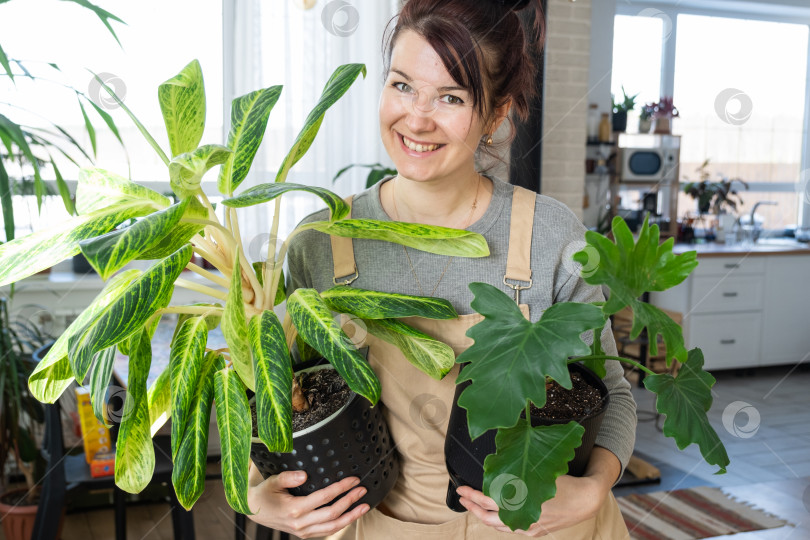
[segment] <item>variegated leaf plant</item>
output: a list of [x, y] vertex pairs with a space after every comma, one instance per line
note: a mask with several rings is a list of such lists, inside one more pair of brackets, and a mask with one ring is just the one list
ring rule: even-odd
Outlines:
[[[150, 439], [170, 416], [174, 487], [181, 504], [190, 509], [203, 491], [210, 409], [214, 400], [223, 453], [223, 480], [228, 501], [238, 512], [247, 513], [247, 480], [252, 429], [246, 390], [254, 390], [258, 412], [257, 436], [272, 451], [292, 451], [291, 409], [296, 388], [288, 345], [295, 333], [329, 361], [355, 392], [376, 403], [380, 396], [380, 382], [336, 321], [334, 311], [368, 321], [368, 330], [399, 346], [412, 363], [433, 377], [441, 378], [454, 366], [454, 353], [447, 346], [395, 319], [402, 317], [454, 318], [456, 314], [448, 302], [431, 298], [378, 293], [341, 286], [321, 294], [313, 289], [297, 289], [287, 300], [288, 324], [281, 323], [273, 308], [284, 299], [282, 265], [292, 233], [281, 246], [269, 245], [267, 261], [249, 261], [242, 244], [236, 208], [272, 201], [275, 210], [271, 238], [277, 237], [282, 195], [296, 190], [318, 196], [330, 210], [329, 220], [301, 226], [337, 236], [385, 240], [436, 253], [474, 257], [488, 256], [486, 241], [480, 235], [452, 229], [349, 218], [349, 206], [328, 189], [285, 182], [290, 169], [312, 145], [326, 112], [366, 70], [362, 64], [341, 65], [331, 76], [273, 182], [235, 193], [245, 178], [264, 135], [269, 116], [282, 90], [278, 85], [236, 98], [232, 103], [231, 128], [226, 145], [201, 144], [206, 112], [203, 78], [198, 61], [193, 61], [157, 91], [170, 145], [170, 158], [121, 100], [97, 77], [165, 163], [176, 202], [128, 179], [99, 168], [80, 171], [76, 204], [78, 215], [61, 224], [0, 246], [0, 285], [14, 282], [81, 252], [107, 283], [104, 289], [55, 342], [28, 381], [32, 394], [42, 402], [54, 402], [73, 381], [90, 384], [95, 412], [104, 423], [102, 402], [116, 349], [129, 356], [129, 391], [116, 449], [116, 482], [124, 491], [139, 492], [153, 475], [154, 457]], [[152, 355], [150, 340], [162, 315], [179, 314], [166, 369], [147, 387]], [[204, 174], [218, 166], [225, 218], [223, 224], [200, 186]], [[170, 305], [175, 285], [211, 296], [213, 304]], [[228, 347], [222, 351], [207, 347], [208, 332], [220, 325]], [[155, 260], [146, 271], [125, 268], [133, 260]], [[195, 252], [219, 271], [208, 271], [190, 261]], [[184, 268], [196, 273], [200, 279], [190, 280], [179, 277]]]

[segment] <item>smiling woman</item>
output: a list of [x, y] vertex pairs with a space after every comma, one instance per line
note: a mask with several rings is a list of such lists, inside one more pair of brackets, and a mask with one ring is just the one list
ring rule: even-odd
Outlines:
[[[491, 255], [476, 259], [436, 255], [371, 240], [345, 241], [303, 231], [289, 243], [288, 292], [303, 288], [326, 289], [344, 280], [351, 287], [446, 298], [461, 316], [445, 321], [410, 320], [417, 330], [449, 344], [457, 355], [472, 345], [467, 331], [483, 319], [470, 307], [474, 297], [467, 284], [481, 281], [510, 294], [519, 305], [509, 304], [532, 322], [557, 302], [603, 302], [601, 288], [587, 285], [570, 261], [573, 245], [583, 246], [584, 227], [569, 209], [557, 201], [508, 184], [476, 167], [476, 156], [494, 150], [492, 135], [511, 113], [525, 119], [534, 89], [535, 68], [527, 52], [539, 42], [525, 35], [517, 11], [533, 10], [539, 32], [543, 18], [540, 0], [443, 1], [409, 0], [394, 20], [384, 47], [385, 81], [379, 97], [378, 115], [380, 138], [398, 173], [351, 198], [352, 218], [458, 227], [484, 235]], [[605, 383], [611, 398], [583, 477], [559, 476], [555, 496], [547, 501], [534, 491], [530, 521], [518, 521], [501, 512], [513, 501], [499, 497], [498, 488], [451, 484], [445, 460], [449, 416], [460, 371], [458, 363], [441, 381], [424, 376], [372, 327], [353, 338], [358, 346], [368, 346], [368, 361], [381, 381], [381, 405], [400, 463], [400, 479], [378, 508], [356, 503], [364, 492], [351, 477], [304, 497], [291, 497], [286, 490], [307, 483], [306, 475], [289, 471], [263, 479], [254, 469], [248, 499], [260, 511], [250, 519], [304, 538], [333, 534], [340, 539], [417, 538], [512, 538], [519, 534], [539, 536], [553, 532], [560, 539], [623, 538], [627, 533], [610, 490], [631, 454], [635, 423], [635, 406], [618, 362], [607, 360]], [[601, 351], [615, 355], [613, 336], [607, 327], [601, 335]], [[302, 229], [326, 216], [319, 211], [303, 220]]]

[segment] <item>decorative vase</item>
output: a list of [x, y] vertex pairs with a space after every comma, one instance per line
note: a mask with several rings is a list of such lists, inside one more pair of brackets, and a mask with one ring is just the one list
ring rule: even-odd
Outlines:
[[[289, 453], [270, 452], [258, 438], [252, 438], [250, 455], [252, 460], [264, 478], [289, 470], [303, 470], [308, 474], [305, 484], [288, 490], [292, 495], [300, 496], [308, 495], [346, 477], [355, 476], [361, 479], [360, 485], [367, 489], [367, 493], [350, 508], [366, 503], [373, 509], [380, 503], [394, 486], [399, 474], [399, 463], [394, 451], [394, 445], [379, 406], [374, 407], [362, 396], [352, 393], [347, 403], [330, 416], [315, 424], [293, 434], [293, 451]], [[323, 359], [296, 365], [296, 373], [321, 369], [333, 369], [330, 364], [316, 365]]]
[[[447, 506], [457, 512], [467, 511], [460, 503], [456, 488], [465, 485], [480, 491], [483, 485], [483, 464], [486, 457], [496, 451], [495, 438], [497, 430], [493, 429], [484, 433], [473, 442], [470, 438], [467, 420], [467, 411], [458, 405], [458, 399], [461, 393], [472, 381], [466, 381], [457, 385], [447, 431], [445, 446], [446, 465], [450, 478], [446, 499]], [[609, 396], [607, 388], [602, 380], [590, 370], [580, 363], [569, 364], [569, 371], [579, 373], [588, 384], [597, 389], [602, 397], [600, 408], [581, 418], [555, 419], [532, 416], [532, 426], [565, 424], [573, 419], [585, 428], [582, 443], [575, 451], [575, 457], [569, 462], [568, 475], [581, 476], [585, 470], [600, 427], [609, 402]]]
[[652, 118], [645, 118], [647, 119], [639, 118], [639, 133], [649, 133], [652, 127]]
[[661, 117], [656, 119], [655, 128], [654, 133], [659, 134], [671, 134], [671, 117]]

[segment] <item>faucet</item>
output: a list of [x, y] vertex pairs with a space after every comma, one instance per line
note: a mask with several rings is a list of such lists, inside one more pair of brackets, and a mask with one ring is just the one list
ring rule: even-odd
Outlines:
[[751, 211], [749, 221], [751, 227], [752, 233], [752, 241], [755, 243], [758, 239], [759, 235], [761, 234], [761, 230], [756, 227], [755, 217], [755, 213], [757, 209], [760, 205], [777, 205], [778, 203], [774, 201], [769, 201], [759, 201], [755, 203]]

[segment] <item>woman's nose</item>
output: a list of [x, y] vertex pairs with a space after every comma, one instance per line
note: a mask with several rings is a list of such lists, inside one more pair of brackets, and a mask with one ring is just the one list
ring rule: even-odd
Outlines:
[[438, 108], [438, 92], [433, 88], [428, 85], [418, 87], [414, 87], [414, 92], [409, 95], [406, 99], [405, 108], [408, 116], [407, 123], [410, 128], [416, 130], [423, 130], [427, 127], [432, 124], [434, 115]]

